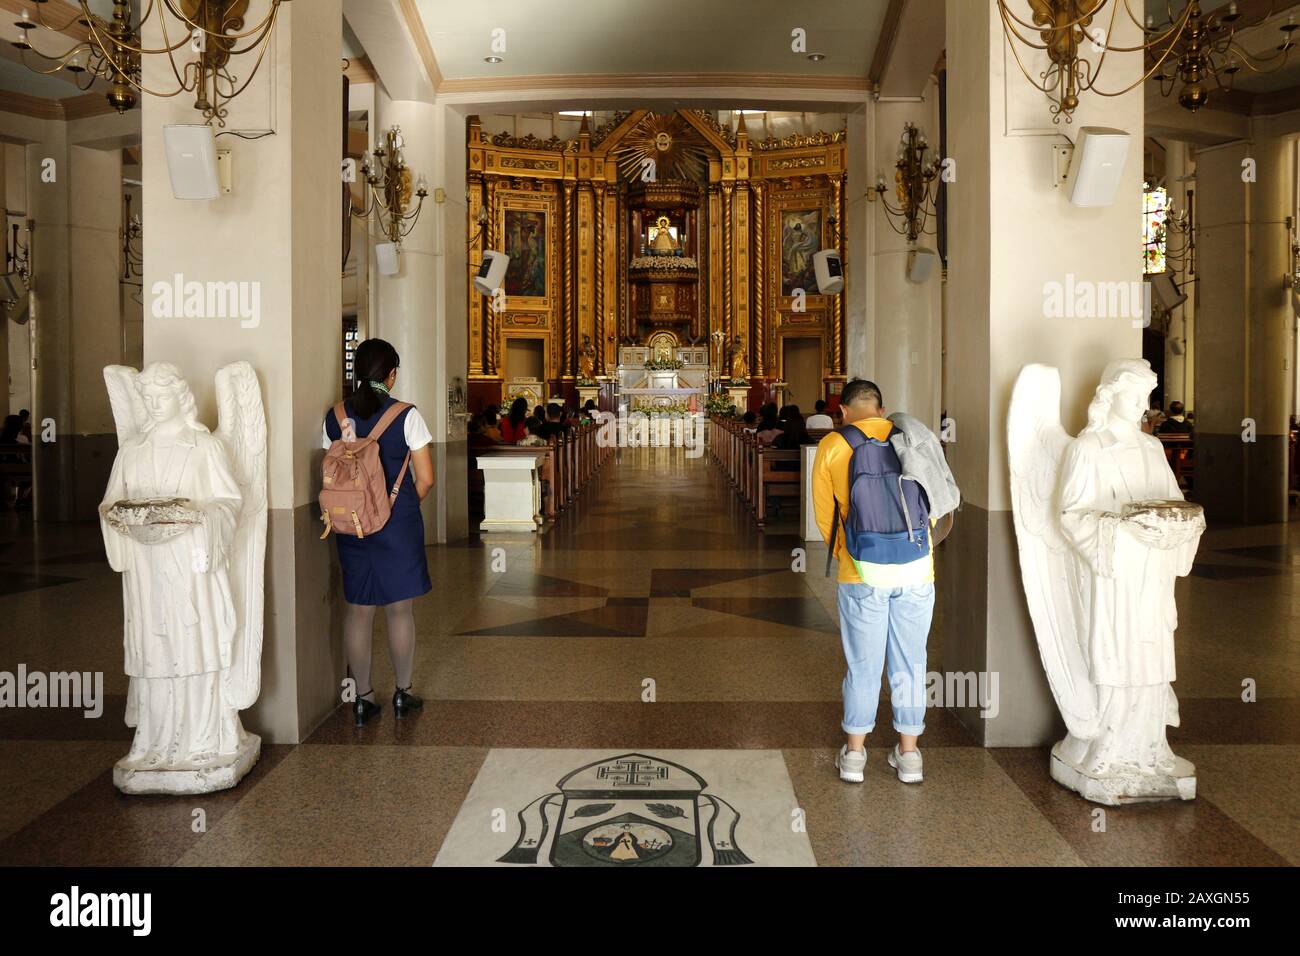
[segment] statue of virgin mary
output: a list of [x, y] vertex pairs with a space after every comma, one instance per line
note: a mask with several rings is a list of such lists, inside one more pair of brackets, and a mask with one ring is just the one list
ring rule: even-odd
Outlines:
[[1088, 423], [1072, 441], [1059, 421], [1060, 380], [1056, 369], [1034, 365], [1023, 368], [1013, 393], [1008, 425], [1012, 497], [1023, 583], [1045, 670], [1069, 733], [1053, 747], [1050, 767], [1053, 778], [1091, 800], [1108, 804], [1195, 796], [1195, 767], [1169, 748], [1165, 727], [1179, 724], [1178, 702], [1170, 684], [1175, 680], [1176, 578], [1189, 574], [1205, 523], [1201, 507], [1185, 502], [1158, 439], [1141, 431], [1140, 422], [1157, 379], [1144, 359], [1124, 359], [1107, 365], [1088, 410]]
[[233, 787], [260, 756], [260, 738], [243, 730], [238, 711], [251, 705], [259, 694], [266, 508], [265, 421], [257, 377], [248, 363], [237, 363], [219, 371], [216, 384], [222, 426], [214, 436], [198, 419], [194, 397], [177, 368], [157, 362], [141, 372], [116, 366], [104, 369], [121, 445], [99, 513], [109, 563], [123, 578], [125, 672], [129, 678], [126, 723], [136, 729], [130, 751], [114, 768], [114, 784], [128, 793], [201, 793]]

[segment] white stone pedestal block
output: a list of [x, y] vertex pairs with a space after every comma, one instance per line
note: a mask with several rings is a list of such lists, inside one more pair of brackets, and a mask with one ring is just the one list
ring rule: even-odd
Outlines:
[[130, 794], [204, 794], [232, 788], [248, 773], [260, 757], [261, 736], [245, 732], [243, 741], [231, 761], [222, 765], [192, 769], [180, 769], [174, 768], [158, 770], [132, 769], [124, 758], [113, 767], [113, 783], [120, 791]]
[[1133, 803], [1176, 799], [1193, 800], [1196, 796], [1196, 779], [1195, 766], [1189, 761], [1175, 755], [1175, 768], [1172, 774], [1155, 774], [1143, 772], [1119, 773], [1102, 777], [1088, 775], [1061, 758], [1059, 743], [1053, 747], [1049, 770], [1053, 780], [1091, 801], [1111, 806]]
[[482, 532], [536, 532], [543, 523], [541, 513], [540, 469], [546, 453], [525, 454], [516, 452], [506, 455], [477, 457], [477, 466], [484, 474], [484, 519], [479, 525]]

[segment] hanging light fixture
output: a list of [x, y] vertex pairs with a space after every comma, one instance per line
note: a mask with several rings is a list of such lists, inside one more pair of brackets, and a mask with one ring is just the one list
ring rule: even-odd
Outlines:
[[915, 243], [921, 235], [934, 232], [926, 226], [936, 214], [935, 202], [940, 162], [938, 156], [933, 156], [924, 132], [911, 123], [906, 123], [901, 137], [897, 155], [894, 189], [899, 203], [892, 205], [886, 197], [889, 187], [883, 175], [879, 177], [877, 183], [867, 195], [868, 200], [874, 202], [878, 199], [886, 213], [890, 225], [899, 235], [905, 235], [910, 243]]
[[[14, 25], [22, 32], [14, 44], [27, 68], [44, 75], [67, 71], [82, 90], [89, 90], [97, 79], [110, 84], [106, 99], [121, 114], [136, 106], [139, 92], [167, 98], [186, 92], [195, 94], [194, 108], [202, 113], [206, 121], [224, 127], [228, 102], [245, 90], [260, 68], [283, 0], [273, 0], [261, 22], [245, 30], [245, 18], [251, 0], [149, 0], [142, 14], [138, 9], [139, 0], [112, 0], [113, 16], [107, 21], [90, 10], [90, 0], [70, 0], [77, 8], [71, 18], [59, 25], [47, 22], [43, 9], [48, 0], [29, 0], [37, 8], [34, 21], [24, 9], [23, 18]], [[142, 57], [167, 56], [175, 82], [173, 89], [156, 90], [143, 85]], [[55, 52], [42, 51], [32, 41], [38, 28], [79, 36], [71, 47]], [[144, 48], [140, 36], [155, 13], [163, 44], [155, 48]], [[230, 71], [233, 56], [256, 52], [251, 69], [242, 79]], [[193, 53], [196, 58], [178, 64], [178, 53], [182, 59]]]
[[[1132, 13], [1128, 0], [1027, 0], [1032, 12], [1032, 22], [1025, 21], [1010, 10], [1010, 0], [997, 0], [1005, 37], [1019, 68], [1029, 82], [1053, 100], [1050, 111], [1056, 124], [1064, 117], [1070, 123], [1082, 92], [1089, 91], [1105, 96], [1117, 96], [1136, 88], [1158, 69], [1163, 57], [1135, 82], [1119, 90], [1106, 91], [1096, 86], [1108, 53], [1148, 51], [1157, 45], [1167, 47], [1186, 25], [1190, 14], [1186, 6], [1162, 31], [1150, 31]], [[1121, 7], [1143, 35], [1141, 45], [1128, 47], [1111, 45], [1108, 39], [1114, 36], [1118, 11]], [[1050, 64], [1034, 77], [1021, 56], [1021, 47], [1046, 53]], [[1107, 4], [1110, 8], [1109, 19], [1102, 25]]]
[[[1260, 57], [1248, 53], [1237, 38], [1238, 31], [1257, 26], [1272, 17], [1272, 6], [1261, 18], [1244, 24], [1236, 2], [1228, 3], [1222, 12], [1203, 14], [1199, 0], [1186, 0], [1176, 14], [1169, 0], [1167, 22], [1157, 24], [1151, 15], [1139, 20], [1127, 0], [1027, 0], [1033, 21], [1026, 21], [1010, 10], [1011, 0], [997, 0], [1006, 40], [1025, 79], [1052, 99], [1053, 122], [1070, 121], [1084, 91], [1112, 98], [1127, 93], [1151, 78], [1158, 80], [1166, 97], [1177, 87], [1180, 104], [1193, 112], [1206, 104], [1209, 94], [1205, 84], [1212, 78], [1220, 89], [1230, 89], [1233, 75], [1244, 67], [1255, 72], [1272, 72], [1285, 64], [1292, 46], [1291, 33], [1297, 28], [1290, 18], [1281, 28], [1283, 40], [1274, 52]], [[1121, 89], [1108, 90], [1098, 85], [1108, 53], [1143, 53], [1144, 67], [1140, 78]], [[1120, 8], [1143, 37], [1138, 45], [1128, 46], [1113, 44]], [[1046, 53], [1049, 65], [1034, 76], [1022, 58], [1021, 48]]]
[[428, 194], [427, 180], [421, 175], [415, 186], [414, 195], [418, 200], [413, 211], [408, 211], [412, 197], [412, 174], [405, 161], [404, 142], [399, 126], [393, 126], [385, 136], [385, 144], [374, 148], [372, 157], [362, 166], [370, 198], [363, 211], [354, 213], [358, 218], [367, 219], [373, 214], [381, 229], [391, 242], [397, 245], [413, 230], [422, 210], [423, 202]]
[[[1193, 113], [1208, 103], [1210, 93], [1207, 85], [1212, 79], [1219, 90], [1230, 91], [1235, 75], [1244, 68], [1256, 73], [1273, 73], [1285, 66], [1293, 47], [1292, 34], [1298, 27], [1291, 14], [1280, 28], [1281, 42], [1272, 52], [1253, 56], [1236, 37], [1237, 30], [1257, 26], [1271, 17], [1272, 11], [1251, 24], [1240, 24], [1241, 16], [1236, 2], [1229, 3], [1222, 11], [1204, 15], [1198, 0], [1189, 0], [1184, 9], [1186, 20], [1183, 29], [1168, 42], [1167, 48], [1148, 48], [1148, 58], [1157, 58], [1160, 65], [1152, 78], [1160, 83], [1161, 94], [1168, 98], [1177, 87], [1179, 105]], [[1151, 25], [1148, 20], [1148, 31], [1157, 32]]]

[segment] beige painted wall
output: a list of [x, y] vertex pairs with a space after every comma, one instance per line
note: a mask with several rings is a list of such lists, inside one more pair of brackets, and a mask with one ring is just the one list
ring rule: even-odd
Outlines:
[[[874, 233], [874, 265], [875, 361], [871, 377], [881, 388], [888, 409], [909, 412], [938, 430], [940, 417], [942, 283], [941, 268], [936, 267], [927, 283], [913, 283], [905, 277], [909, 242], [895, 231], [878, 201], [867, 206]], [[925, 100], [884, 102], [875, 104], [875, 140], [872, 152], [874, 174], [867, 188], [875, 183], [875, 175], [884, 175], [888, 189], [885, 197], [897, 208], [898, 202], [894, 187], [895, 162], [904, 126], [909, 121], [926, 133], [936, 156], [939, 142], [938, 87], [934, 80], [927, 83]], [[923, 234], [917, 241], [919, 247], [937, 250], [937, 237]], [[936, 229], [935, 217], [929, 218], [929, 229]]]

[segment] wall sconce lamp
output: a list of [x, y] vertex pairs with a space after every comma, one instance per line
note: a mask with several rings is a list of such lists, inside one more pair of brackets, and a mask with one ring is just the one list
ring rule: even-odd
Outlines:
[[409, 206], [412, 198], [412, 174], [406, 163], [404, 152], [404, 141], [399, 126], [394, 126], [386, 133], [384, 145], [374, 148], [372, 156], [363, 166], [369, 199], [364, 210], [354, 215], [367, 220], [373, 214], [380, 228], [392, 244], [400, 247], [401, 242], [414, 228], [422, 210], [423, 203], [428, 194], [427, 180], [421, 175], [414, 189], [414, 196], [418, 201], [412, 211]]
[[869, 202], [879, 201], [893, 230], [914, 244], [922, 234], [932, 234], [931, 221], [936, 215], [937, 182], [941, 166], [940, 159], [932, 156], [925, 133], [909, 122], [904, 128], [900, 141], [895, 169], [895, 191], [898, 201], [896, 206], [885, 197], [889, 188], [883, 175], [879, 177], [875, 186], [866, 194]]

